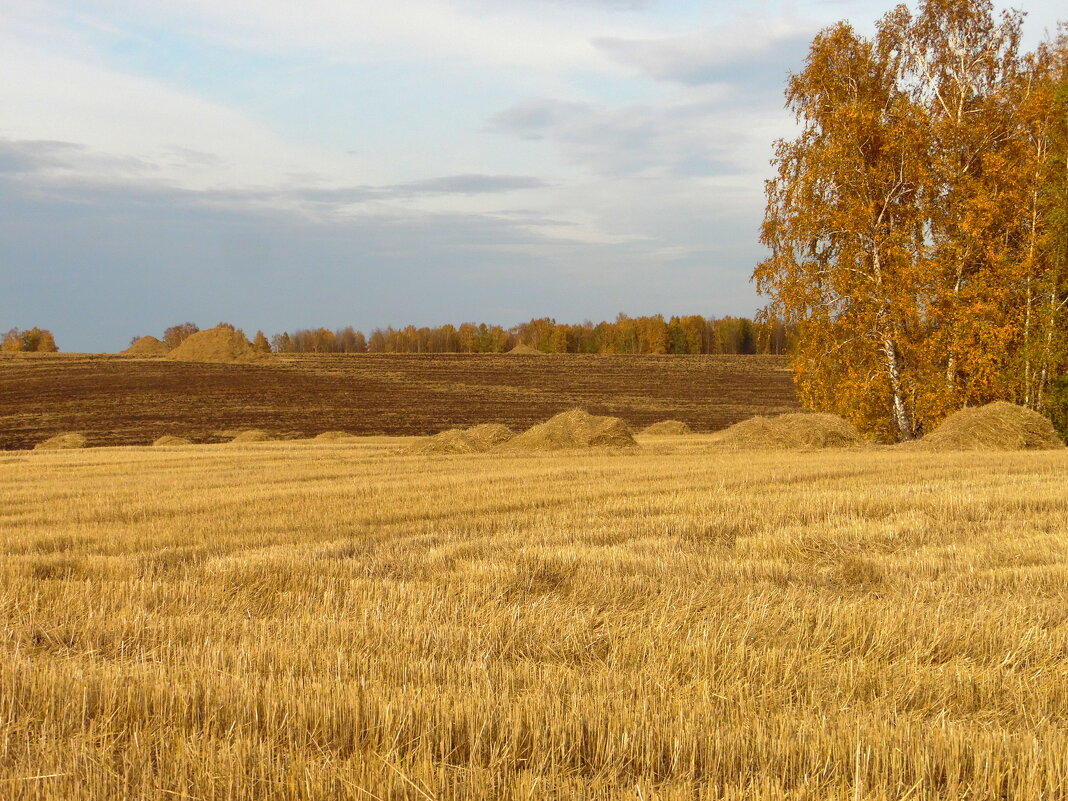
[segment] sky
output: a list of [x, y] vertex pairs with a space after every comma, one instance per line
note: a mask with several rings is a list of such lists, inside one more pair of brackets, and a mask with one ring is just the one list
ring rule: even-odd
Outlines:
[[[51, 328], [62, 351], [117, 351], [136, 338], [188, 320], [205, 327], [227, 320], [250, 333], [352, 325], [359, 328], [486, 321], [509, 326], [542, 315], [569, 322], [648, 314], [752, 315], [762, 304], [748, 277], [763, 255], [758, 238], [773, 142], [794, 130], [782, 96], [786, 76], [799, 68], [814, 33], [842, 18], [866, 32], [891, 3], [862, 0], [723, 1], [673, 0], [85, 0], [2, 0], [0, 29], [0, 328]], [[1056, 28], [1060, 0], [1022, 0], [1029, 47]]]

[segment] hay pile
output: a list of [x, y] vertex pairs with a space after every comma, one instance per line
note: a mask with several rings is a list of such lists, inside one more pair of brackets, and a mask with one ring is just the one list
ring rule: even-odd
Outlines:
[[163, 435], [153, 442], [153, 446], [173, 446], [192, 445], [191, 441], [182, 437], [170, 435]]
[[316, 435], [313, 439], [317, 441], [339, 441], [355, 439], [355, 435], [342, 431], [328, 431]]
[[241, 432], [232, 438], [231, 443], [252, 443], [268, 441], [272, 439], [265, 431], [253, 429]]
[[265, 354], [255, 348], [242, 333], [223, 327], [219, 327], [198, 332], [188, 337], [169, 354], [170, 358], [183, 361], [221, 363], [250, 363], [264, 358]]
[[629, 427], [621, 419], [607, 416], [594, 416], [578, 408], [556, 415], [546, 422], [532, 427], [501, 446], [501, 450], [514, 451], [548, 451], [600, 447], [637, 447], [636, 443]]
[[62, 433], [37, 444], [33, 450], [64, 450], [85, 448], [87, 445], [87, 438], [83, 435], [79, 433]]
[[546, 355], [543, 351], [523, 343], [520, 343], [507, 352], [507, 355]]
[[431, 454], [447, 454], [480, 453], [488, 452], [496, 447], [513, 439], [515, 435], [508, 427], [500, 424], [483, 424], [464, 429], [451, 429], [417, 441], [411, 448], [412, 453]]
[[926, 449], [942, 451], [971, 450], [1006, 451], [1013, 450], [1043, 450], [1063, 448], [1064, 444], [1049, 420], [1039, 413], [1008, 402], [998, 401], [981, 407], [961, 409], [948, 417], [938, 429], [924, 437], [916, 446]]
[[659, 436], [680, 436], [694, 433], [692, 428], [684, 422], [672, 420], [668, 420], [655, 423], [648, 426], [639, 433], [644, 435]]
[[167, 355], [169, 351], [165, 343], [153, 336], [143, 336], [134, 341], [129, 347], [121, 352], [120, 355], [138, 357], [159, 357]]
[[860, 444], [862, 439], [854, 425], [837, 415], [810, 413], [793, 413], [772, 417], [759, 416], [737, 423], [716, 435], [715, 441], [724, 447], [735, 450], [776, 450], [848, 447]]

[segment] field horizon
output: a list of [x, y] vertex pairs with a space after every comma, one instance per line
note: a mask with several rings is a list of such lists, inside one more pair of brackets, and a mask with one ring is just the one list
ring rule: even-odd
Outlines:
[[144, 445], [163, 435], [179, 435], [201, 443], [225, 441], [224, 430], [263, 428], [277, 438], [301, 438], [336, 429], [360, 435], [428, 435], [451, 427], [493, 422], [523, 430], [569, 408], [580, 407], [594, 413], [620, 417], [637, 429], [665, 419], [680, 419], [700, 431], [714, 431], [755, 415], [799, 411], [787, 358], [774, 356], [511, 355], [489, 354], [373, 354], [275, 355], [258, 364], [215, 364], [101, 355], [37, 354], [0, 357], [0, 450], [27, 449], [52, 436], [68, 432], [85, 433], [92, 445]]

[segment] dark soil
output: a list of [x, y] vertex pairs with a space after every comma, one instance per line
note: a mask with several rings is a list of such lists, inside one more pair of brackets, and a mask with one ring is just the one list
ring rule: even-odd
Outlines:
[[397, 355], [389, 354], [276, 356], [258, 364], [210, 364], [64, 354], [31, 358], [11, 356], [0, 357], [0, 449], [24, 449], [63, 431], [85, 432], [91, 445], [145, 445], [165, 434], [183, 436], [195, 442], [224, 442], [238, 429], [260, 428], [279, 438], [312, 436], [332, 429], [367, 435], [427, 435], [451, 428], [494, 422], [519, 431], [576, 406], [598, 415], [619, 416], [635, 429], [666, 419], [682, 420], [698, 431], [714, 431], [755, 415], [771, 415], [799, 410], [790, 374], [784, 358], [764, 356], [649, 356], [551, 355], [525, 359], [506, 355]]

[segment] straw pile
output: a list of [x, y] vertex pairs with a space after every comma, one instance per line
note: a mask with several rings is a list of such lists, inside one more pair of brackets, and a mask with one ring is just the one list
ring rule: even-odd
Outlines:
[[251, 443], [262, 442], [271, 440], [271, 436], [264, 431], [255, 429], [243, 431], [232, 438], [231, 443]]
[[674, 420], [668, 420], [652, 424], [643, 429], [640, 433], [644, 435], [657, 436], [679, 436], [692, 434], [693, 430], [689, 425], [683, 422]]
[[809, 413], [792, 413], [773, 417], [758, 416], [738, 423], [719, 433], [715, 441], [724, 447], [735, 450], [779, 450], [848, 447], [860, 444], [862, 439], [854, 425], [837, 415]]
[[594, 416], [578, 408], [557, 415], [546, 422], [531, 428], [501, 446], [502, 451], [548, 451], [600, 447], [636, 447], [636, 443], [629, 427], [621, 419], [607, 416]]
[[483, 424], [464, 429], [451, 429], [417, 441], [411, 448], [412, 453], [431, 454], [448, 454], [483, 453], [511, 440], [515, 435], [507, 426], [496, 424]]
[[163, 435], [153, 442], [153, 446], [180, 446], [193, 444], [190, 440], [182, 437], [170, 435]]
[[159, 357], [166, 356], [169, 352], [167, 346], [160, 340], [153, 336], [143, 336], [134, 341], [131, 345], [120, 353], [120, 355], [138, 357]]
[[507, 352], [508, 355], [546, 355], [543, 351], [523, 343], [520, 343]]
[[182, 361], [220, 363], [250, 363], [264, 358], [265, 354], [255, 348], [241, 332], [224, 327], [219, 327], [194, 333], [169, 353], [170, 358]]
[[939, 428], [916, 443], [917, 447], [940, 451], [977, 450], [998, 451], [1021, 450], [1043, 450], [1063, 448], [1064, 444], [1049, 420], [1039, 413], [1008, 402], [999, 401], [980, 407], [961, 409], [948, 417]]
[[35, 446], [34, 450], [59, 450], [78, 449], [86, 447], [87, 443], [87, 438], [83, 435], [79, 433], [62, 433], [39, 443]]

